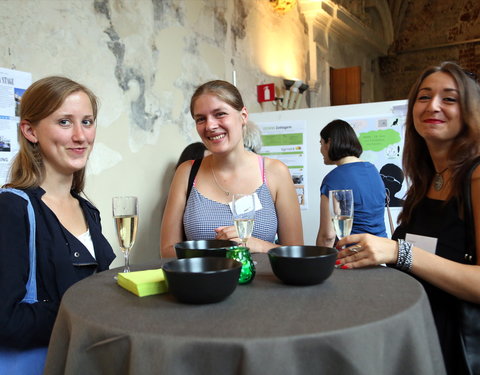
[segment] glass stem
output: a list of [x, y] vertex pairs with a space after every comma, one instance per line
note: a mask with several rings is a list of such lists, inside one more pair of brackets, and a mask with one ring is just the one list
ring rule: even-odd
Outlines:
[[129, 261], [129, 249], [127, 249], [124, 251], [124, 255], [125, 263], [124, 272], [130, 272]]

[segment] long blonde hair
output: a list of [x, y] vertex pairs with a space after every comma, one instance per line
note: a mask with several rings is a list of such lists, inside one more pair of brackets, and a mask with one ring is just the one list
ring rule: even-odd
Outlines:
[[[76, 82], [65, 77], [55, 76], [51, 76], [39, 80], [34, 83], [26, 90], [21, 99], [20, 106], [20, 121], [26, 120], [34, 127], [43, 119], [47, 117], [58, 109], [69, 95], [79, 91], [83, 92], [89, 97], [92, 107], [94, 119], [96, 119], [98, 110], [98, 101], [95, 95], [86, 87]], [[8, 187], [22, 189], [30, 188], [39, 186], [45, 177], [45, 169], [42, 156], [36, 143], [29, 142], [18, 127], [19, 150], [13, 161], [10, 169], [9, 182], [3, 186]], [[78, 193], [83, 191], [85, 183], [85, 168], [74, 173], [71, 189]]]

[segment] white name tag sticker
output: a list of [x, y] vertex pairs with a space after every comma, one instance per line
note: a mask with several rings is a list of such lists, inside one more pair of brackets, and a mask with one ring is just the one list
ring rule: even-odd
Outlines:
[[435, 254], [436, 250], [436, 247], [438, 240], [437, 238], [424, 236], [408, 233], [407, 232], [405, 240], [411, 243], [415, 246], [432, 253]]
[[[237, 202], [237, 208], [240, 213], [249, 211], [250, 209], [250, 202], [246, 199], [243, 198], [238, 201]], [[255, 211], [259, 211], [263, 208], [257, 193], [253, 193], [254, 199]], [[232, 202], [230, 202], [229, 205], [232, 212], [233, 212]]]
[[254, 194], [255, 200], [255, 211], [258, 211], [262, 209], [263, 208], [261, 203], [258, 197], [258, 194], [256, 193]]

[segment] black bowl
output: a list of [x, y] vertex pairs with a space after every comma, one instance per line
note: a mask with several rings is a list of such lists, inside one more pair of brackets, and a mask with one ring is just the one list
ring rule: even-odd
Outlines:
[[191, 241], [186, 241], [175, 244], [175, 248], [176, 254], [178, 259], [186, 258], [201, 257], [220, 257], [225, 258], [227, 249], [233, 246], [239, 246], [236, 242], [228, 240], [189, 240]]
[[170, 261], [164, 264], [163, 269], [169, 290], [176, 298], [180, 302], [196, 304], [201, 304], [218, 302], [224, 299], [233, 293], [238, 283], [242, 265], [240, 262], [233, 259], [214, 257], [198, 257], [194, 258], [187, 258]]
[[296, 285], [312, 285], [320, 283], [327, 279], [332, 273], [334, 269], [338, 251], [334, 248], [314, 246], [283, 246], [269, 250], [268, 255], [273, 272], [277, 278], [287, 284]]

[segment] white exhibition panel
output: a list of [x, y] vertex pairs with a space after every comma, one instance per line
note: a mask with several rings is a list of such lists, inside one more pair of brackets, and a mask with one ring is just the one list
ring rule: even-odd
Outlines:
[[[320, 196], [319, 191], [321, 183], [326, 174], [336, 166], [325, 166], [320, 151], [320, 130], [333, 119], [344, 119], [348, 121], [352, 118], [375, 117], [386, 115], [391, 116], [395, 111], [404, 110], [407, 104], [406, 100], [393, 101], [337, 106], [270, 112], [254, 113], [249, 114], [249, 119], [255, 123], [297, 121], [304, 121], [306, 125], [305, 137], [306, 155], [306, 194], [307, 208], [302, 210], [302, 217], [305, 245], [314, 245], [318, 231], [320, 210]], [[392, 208], [392, 214], [395, 225], [400, 208]], [[387, 232], [390, 237], [390, 233], [387, 215], [385, 215]]]

